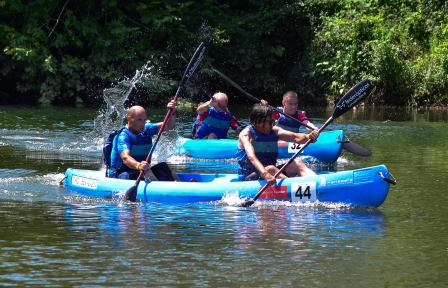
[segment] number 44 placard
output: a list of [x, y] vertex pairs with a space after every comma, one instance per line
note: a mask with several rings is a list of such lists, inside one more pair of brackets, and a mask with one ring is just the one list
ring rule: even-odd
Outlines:
[[316, 193], [316, 182], [312, 182], [292, 183], [291, 188], [291, 201], [294, 202], [313, 202], [317, 200]]

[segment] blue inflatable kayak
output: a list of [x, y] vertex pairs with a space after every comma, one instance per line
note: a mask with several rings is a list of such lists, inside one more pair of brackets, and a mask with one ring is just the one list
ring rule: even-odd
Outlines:
[[[210, 139], [198, 140], [182, 138], [176, 152], [177, 155], [185, 155], [193, 158], [210, 159], [220, 159], [235, 158], [237, 150], [237, 139], [226, 139], [214, 140]], [[333, 130], [335, 131], [322, 132], [319, 136], [316, 142], [307, 146], [302, 153], [303, 156], [311, 156], [320, 162], [328, 163], [332, 163], [336, 161], [340, 155], [342, 151], [344, 140], [344, 132], [341, 130]], [[297, 152], [301, 147], [301, 145], [279, 141], [278, 144], [279, 158], [289, 158]]]
[[[259, 200], [277, 200], [295, 202], [328, 202], [345, 204], [355, 206], [378, 207], [384, 202], [388, 193], [392, 176], [384, 165], [380, 165], [361, 169], [324, 174], [306, 177], [297, 177], [277, 180], [277, 184], [268, 188], [261, 196]], [[217, 201], [230, 193], [237, 193], [240, 198], [253, 198], [266, 181], [249, 181], [239, 182], [236, 174], [207, 174], [179, 173], [180, 182], [142, 181], [138, 184], [137, 201], [176, 204]], [[68, 169], [65, 174], [64, 184], [67, 190], [86, 196], [104, 198], [117, 198], [133, 185], [136, 181], [105, 178], [104, 172], [88, 170]]]

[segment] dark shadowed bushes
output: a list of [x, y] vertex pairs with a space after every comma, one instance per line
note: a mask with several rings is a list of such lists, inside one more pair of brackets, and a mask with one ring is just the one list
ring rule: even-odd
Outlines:
[[[141, 83], [131, 96], [133, 102], [149, 103], [166, 101], [174, 91], [187, 60], [200, 40], [208, 44], [206, 61], [225, 73], [253, 94], [278, 104], [280, 95], [286, 90], [296, 90], [302, 95], [305, 103], [321, 105], [333, 100], [362, 78], [369, 78], [378, 86], [370, 102], [394, 105], [443, 105], [448, 103], [448, 10], [446, 1], [326, 0], [234, 1], [122, 1], [106, 0], [98, 1], [70, 0], [62, 1], [40, 0], [36, 1], [0, 1], [0, 104], [27, 104], [50, 103], [56, 105], [99, 105], [102, 101], [102, 90], [126, 77], [130, 77], [148, 61], [154, 68], [154, 79]], [[229, 91], [234, 102], [248, 101], [215, 75], [204, 70], [199, 72], [187, 89], [187, 94], [196, 101], [204, 100], [208, 94], [218, 90]]]

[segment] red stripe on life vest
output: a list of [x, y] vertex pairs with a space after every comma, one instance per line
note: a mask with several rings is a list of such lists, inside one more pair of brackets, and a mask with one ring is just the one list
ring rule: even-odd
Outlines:
[[[289, 198], [287, 188], [287, 186], [269, 186], [260, 196], [259, 198], [268, 199], [285, 199]], [[262, 186], [258, 189], [261, 190]]]

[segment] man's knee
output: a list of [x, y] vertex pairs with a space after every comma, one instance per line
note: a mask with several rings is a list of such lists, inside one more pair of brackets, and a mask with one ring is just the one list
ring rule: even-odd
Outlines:
[[273, 165], [269, 165], [265, 167], [265, 168], [268, 172], [272, 174], [272, 173], [276, 173], [279, 169], [275, 166]]
[[300, 159], [295, 159], [294, 163], [298, 169], [306, 169], [307, 167], [304, 162]]
[[139, 174], [139, 172], [131, 173], [133, 172], [123, 172], [119, 174], [117, 178], [119, 179], [128, 180], [136, 180]]
[[120, 179], [128, 180], [130, 179], [130, 175], [129, 172], [123, 172], [119, 174], [117, 178]]
[[217, 135], [215, 133], [211, 133], [208, 135], [208, 139], [217, 139]]
[[309, 168], [302, 160], [298, 159], [296, 159], [295, 164], [296, 162], [298, 174], [296, 175], [299, 176], [303, 177], [306, 176], [313, 176], [317, 174]]

